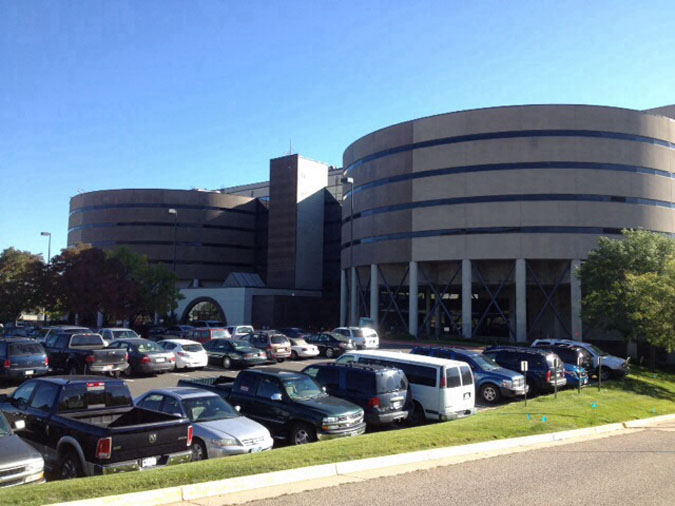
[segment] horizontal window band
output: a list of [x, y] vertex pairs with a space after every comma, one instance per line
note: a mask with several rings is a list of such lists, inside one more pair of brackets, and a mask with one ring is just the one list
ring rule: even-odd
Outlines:
[[96, 210], [117, 209], [149, 208], [156, 209], [165, 209], [168, 214], [168, 209], [185, 210], [214, 210], [232, 213], [241, 214], [256, 215], [255, 211], [251, 211], [239, 209], [214, 206], [207, 206], [180, 204], [152, 203], [126, 203], [122, 204], [105, 204], [79, 207], [71, 211], [70, 215]]
[[397, 175], [376, 180], [357, 186], [351, 191], [344, 194], [345, 199], [353, 193], [358, 193], [365, 190], [393, 183], [431, 177], [459, 174], [498, 171], [532, 170], [572, 169], [587, 170], [597, 170], [623, 172], [660, 176], [675, 179], [675, 175], [667, 171], [647, 167], [621, 164], [589, 162], [553, 161], [539, 161], [537, 162], [521, 162], [490, 164], [485, 164], [450, 167]]
[[[192, 266], [206, 266], [229, 267], [236, 267], [253, 268], [255, 264], [249, 263], [240, 263], [220, 262], [198, 261], [185, 261], [177, 260], [175, 265]], [[165, 260], [160, 260], [154, 259], [152, 260], [148, 260], [148, 263], [153, 264], [165, 264], [171, 266], [173, 265], [173, 259]]]
[[[675, 209], [675, 203], [653, 199], [608, 195], [582, 194], [509, 194], [507, 195], [495, 195], [438, 199], [400, 204], [364, 210], [353, 215], [353, 219], [390, 212], [441, 206], [458, 205], [482, 203], [516, 202], [594, 202], [621, 203], [636, 205], [643, 205]], [[348, 216], [343, 220], [343, 224], [349, 222], [352, 217]]]
[[[384, 241], [433, 237], [449, 236], [472, 235], [515, 234], [582, 234], [605, 235], [621, 235], [622, 228], [595, 227], [556, 226], [527, 226], [523, 227], [491, 227], [469, 228], [446, 229], [428, 230], [413, 232], [404, 232], [364, 238], [342, 244], [342, 249], [346, 249], [352, 245], [367, 244]], [[653, 231], [659, 233], [665, 233], [658, 231]], [[673, 234], [666, 234], [672, 237]]]
[[[128, 245], [141, 246], [145, 245], [150, 246], [169, 246], [173, 247], [174, 241], [161, 241], [139, 240], [120, 240], [118, 241], [112, 240], [106, 241], [83, 241], [95, 247], [104, 247]], [[205, 247], [231, 249], [250, 250], [256, 249], [252, 246], [232, 244], [210, 243], [183, 241], [176, 241], [176, 246], [193, 247]]]
[[377, 152], [362, 158], [354, 162], [347, 167], [345, 172], [349, 174], [352, 170], [365, 163], [388, 156], [417, 149], [467, 142], [486, 140], [523, 138], [534, 137], [579, 137], [608, 139], [640, 142], [675, 149], [675, 144], [661, 139], [619, 132], [587, 130], [553, 129], [543, 129], [541, 130], [525, 130], [489, 132], [433, 139], [425, 141], [403, 145]]
[[115, 222], [113, 223], [100, 223], [86, 224], [73, 227], [68, 230], [69, 233], [74, 231], [101, 228], [130, 227], [140, 227], [144, 226], [157, 227], [167, 227], [208, 229], [221, 230], [230, 230], [255, 233], [255, 228], [250, 228], [219, 225], [212, 225], [196, 223], [190, 223], [152, 222]]

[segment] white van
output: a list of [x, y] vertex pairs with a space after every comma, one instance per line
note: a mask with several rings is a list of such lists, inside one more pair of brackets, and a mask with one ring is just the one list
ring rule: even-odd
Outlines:
[[391, 366], [402, 370], [408, 379], [414, 403], [414, 408], [408, 419], [413, 424], [424, 420], [443, 421], [466, 417], [475, 413], [475, 391], [473, 374], [467, 363], [458, 361], [391, 351], [356, 351], [345, 353], [336, 360], [337, 363], [353, 362]]

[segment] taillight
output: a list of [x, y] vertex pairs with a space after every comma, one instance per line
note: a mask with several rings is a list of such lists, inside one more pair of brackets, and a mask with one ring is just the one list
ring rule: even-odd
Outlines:
[[85, 362], [87, 363], [91, 363], [95, 362], [96, 359], [94, 355], [89, 355], [85, 358]]
[[98, 440], [96, 451], [96, 458], [101, 459], [111, 459], [112, 443], [112, 437], [105, 437], [107, 438], [102, 438]]
[[546, 378], [545, 380], [546, 382], [550, 382], [551, 381], [551, 377], [552, 375], [550, 370], [548, 370], [546, 374]]
[[188, 426], [187, 435], [187, 445], [188, 447], [191, 446], [193, 437], [193, 428], [190, 424], [190, 426]]
[[150, 363], [151, 363], [151, 361], [150, 357], [146, 355], [146, 356], [143, 357], [140, 362], [145, 364]]
[[368, 400], [368, 407], [371, 408], [378, 408], [380, 405], [380, 399], [377, 397], [373, 397]]
[[171, 362], [175, 362], [175, 357], [173, 356], [171, 356], [169, 360]]
[[183, 357], [187, 356], [187, 353], [180, 351], [175, 353], [180, 356]]
[[48, 357], [45, 357], [45, 366], [48, 366], [49, 365], [49, 361]]
[[274, 348], [271, 346], [267, 346], [266, 349], [268, 351], [273, 351]]
[[11, 361], [8, 359], [6, 359], [3, 363], [3, 367], [6, 368], [10, 368], [11, 364]]
[[339, 346], [341, 348], [345, 348], [346, 344], [344, 343], [339, 343], [338, 347]]
[[127, 352], [125, 355], [125, 361], [127, 361], [128, 363], [129, 357], [129, 356]]
[[447, 381], [445, 375], [441, 375], [440, 386], [440, 388], [446, 388], [447, 384]]

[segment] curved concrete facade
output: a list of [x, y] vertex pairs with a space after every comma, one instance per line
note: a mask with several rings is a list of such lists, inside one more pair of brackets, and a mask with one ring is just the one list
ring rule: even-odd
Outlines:
[[[363, 288], [366, 280], [377, 281], [381, 292], [393, 291], [400, 277], [408, 288], [407, 297], [432, 300], [409, 305], [409, 332], [415, 334], [425, 325], [418, 316], [443, 297], [438, 287], [448, 284], [462, 288], [462, 316], [458, 319], [465, 335], [477, 318], [466, 305], [476, 298], [476, 282], [484, 286], [492, 300], [498, 286], [502, 297], [513, 299], [500, 317], [513, 323], [513, 334], [524, 340], [532, 320], [544, 321], [546, 316], [530, 314], [527, 303], [530, 287], [557, 289], [551, 300], [559, 296], [561, 286], [568, 291], [563, 309], [554, 318], [564, 329], [548, 324], [540, 333], [579, 336], [578, 300], [570, 300], [569, 292], [580, 291], [567, 271], [596, 245], [599, 236], [618, 236], [622, 228], [639, 228], [668, 233], [674, 233], [675, 123], [670, 106], [646, 112], [608, 107], [568, 105], [542, 106], [534, 105], [471, 110], [412, 120], [373, 132], [352, 143], [344, 152], [344, 168], [354, 182], [343, 207], [342, 268], [355, 267], [355, 273], [343, 272], [343, 286], [351, 295], [343, 295], [342, 317], [346, 319], [346, 304], [352, 320], [359, 316], [381, 317], [381, 300], [376, 311], [359, 306], [357, 284]], [[383, 291], [381, 277], [383, 268], [409, 272], [391, 275]], [[439, 292], [422, 295], [413, 287], [427, 282]], [[370, 307], [381, 296], [370, 282]]]
[[[172, 270], [174, 259], [174, 242], [175, 238], [176, 273], [181, 286], [187, 286], [199, 279], [199, 286], [221, 286], [230, 272], [256, 272], [256, 220], [258, 203], [255, 199], [216, 192], [193, 190], [139, 189], [123, 189], [84, 193], [71, 198], [68, 238], [68, 246], [83, 242], [108, 251], [124, 244], [136, 252], [147, 256], [150, 262], [162, 263]], [[170, 214], [169, 209], [175, 209], [177, 214]]]

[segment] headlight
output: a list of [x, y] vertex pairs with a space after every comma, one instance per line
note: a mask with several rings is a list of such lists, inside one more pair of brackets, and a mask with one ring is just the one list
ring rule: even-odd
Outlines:
[[323, 419], [322, 424], [323, 425], [331, 424], [339, 422], [337, 417], [327, 417]]
[[503, 387], [508, 388], [512, 388], [512, 381], [510, 380], [502, 380], [501, 385]]
[[215, 439], [211, 440], [212, 444], [217, 447], [239, 446], [239, 442], [236, 439], [232, 438], [224, 438], [222, 439]]
[[44, 463], [42, 459], [37, 459], [30, 462], [26, 465], [26, 472], [31, 473], [41, 472], [42, 471], [44, 467]]

